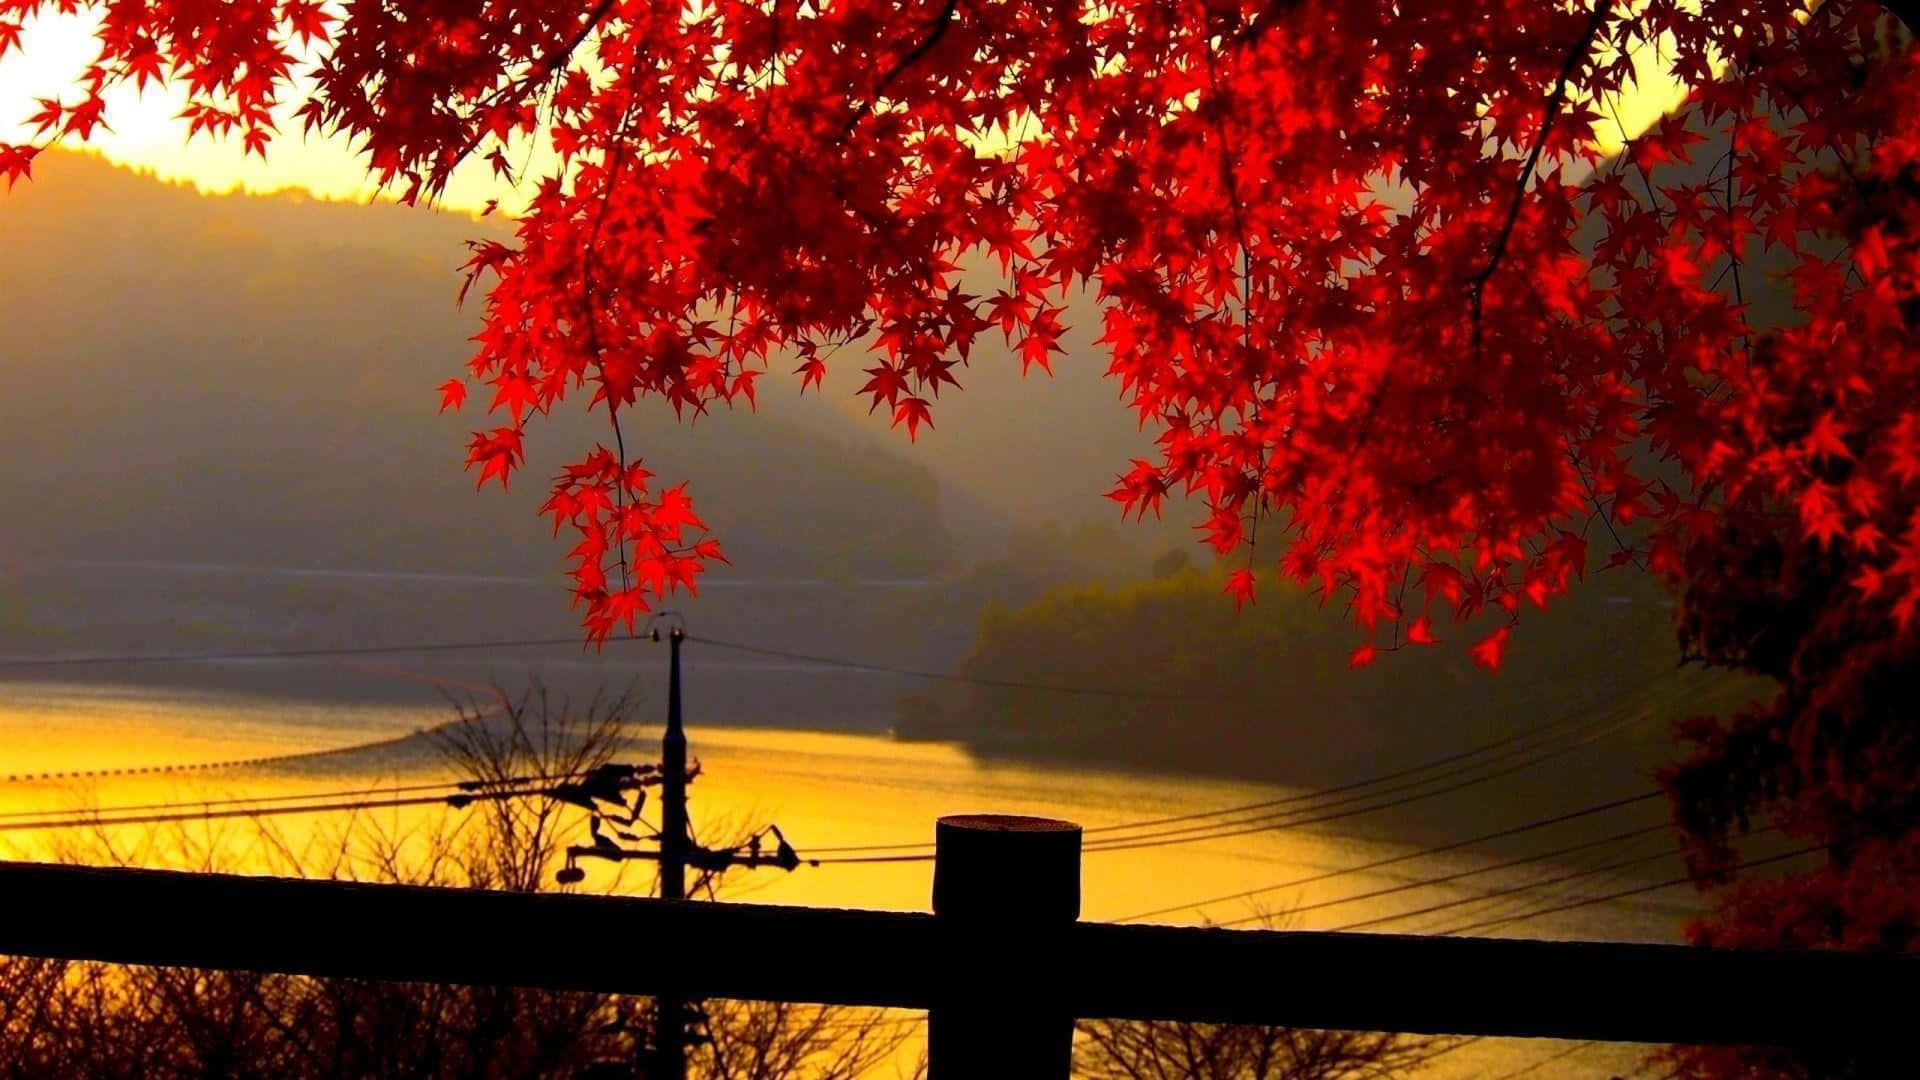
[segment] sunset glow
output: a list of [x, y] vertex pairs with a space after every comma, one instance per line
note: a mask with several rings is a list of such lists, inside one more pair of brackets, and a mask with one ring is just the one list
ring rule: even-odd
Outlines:
[[0, 0], [0, 895], [0, 1076], [761, 1080], [1881, 1077], [1911, 1074], [1909, 985], [1920, 946], [1920, 2], [1912, 0], [127, 0]]
[[[186, 96], [181, 88], [150, 85], [143, 92], [125, 84], [110, 89], [104, 127], [87, 140], [61, 139], [69, 148], [95, 150], [111, 162], [149, 171], [163, 180], [189, 182], [208, 193], [302, 190], [318, 198], [362, 202], [382, 195], [367, 177], [365, 158], [342, 135], [303, 135], [288, 119], [297, 100], [281, 107], [282, 123], [265, 159], [246, 153], [239, 140], [198, 136], [188, 141], [186, 123], [179, 115]], [[40, 98], [72, 99], [72, 89], [99, 47], [93, 36], [99, 20], [91, 14], [45, 16], [28, 22], [19, 47], [0, 60], [0, 141], [32, 142], [32, 129], [26, 122]], [[517, 203], [515, 189], [492, 178], [485, 164], [468, 164], [452, 182], [441, 204], [447, 209], [479, 213], [491, 199], [510, 209]]]
[[[302, 135], [293, 124], [284, 122], [265, 159], [246, 153], [237, 139], [187, 138], [187, 123], [178, 116], [186, 97], [179, 89], [150, 86], [143, 92], [122, 84], [109, 92], [105, 127], [84, 143], [66, 137], [62, 144], [96, 151], [112, 162], [148, 171], [165, 180], [190, 182], [207, 193], [302, 190], [318, 198], [353, 201], [384, 197], [368, 179], [366, 159], [341, 135]], [[32, 142], [27, 120], [38, 98], [66, 95], [96, 51], [96, 15], [47, 15], [27, 23], [20, 47], [0, 61], [0, 141]], [[1606, 153], [1617, 151], [1627, 136], [1636, 135], [1681, 101], [1685, 93], [1649, 49], [1634, 58], [1638, 82], [1632, 92], [1620, 95], [1609, 112], [1593, 128], [1592, 139]], [[522, 204], [524, 193], [494, 177], [484, 163], [468, 162], [456, 176], [439, 204], [448, 209], [480, 214], [491, 200], [509, 211]]]

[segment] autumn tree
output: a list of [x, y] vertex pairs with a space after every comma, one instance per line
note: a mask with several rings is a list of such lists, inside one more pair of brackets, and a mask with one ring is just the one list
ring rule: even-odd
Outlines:
[[[446, 408], [481, 386], [488, 420], [467, 448], [479, 481], [510, 481], [535, 421], [577, 395], [607, 415], [610, 434], [555, 478], [544, 512], [571, 535], [575, 594], [589, 638], [603, 639], [721, 555], [682, 487], [657, 485], [620, 421], [644, 397], [689, 414], [752, 401], [764, 373], [792, 367], [804, 392], [850, 355], [865, 354], [860, 393], [914, 437], [985, 335], [1003, 336], [1025, 367], [1047, 369], [1073, 312], [1095, 310], [1110, 373], [1160, 440], [1157, 457], [1126, 465], [1112, 497], [1142, 515], [1181, 491], [1199, 500], [1207, 542], [1244, 563], [1227, 587], [1244, 604], [1268, 567], [1342, 597], [1358, 628], [1354, 663], [1440, 638], [1452, 621], [1490, 615], [1468, 648], [1496, 668], [1525, 604], [1545, 604], [1594, 566], [1633, 561], [1677, 581], [1704, 612], [1751, 586], [1726, 567], [1807, 566], [1806, 629], [1776, 640], [1737, 618], [1698, 620], [1702, 656], [1764, 660], [1789, 674], [1803, 765], [1842, 720], [1819, 709], [1814, 660], [1852, 669], [1838, 627], [1856, 626], [1885, 658], [1906, 655], [1920, 602], [1920, 522], [1908, 512], [1920, 471], [1920, 403], [1914, 396], [1920, 262], [1920, 65], [1912, 0], [1339, 0], [1118, 0], [1105, 4], [962, 0], [707, 0], [691, 6], [549, 0], [0, 0], [0, 58], [33, 18], [84, 7], [100, 16], [99, 54], [80, 82], [28, 107], [39, 143], [0, 148], [0, 173], [25, 178], [39, 144], [97, 130], [114, 84], [183, 86], [188, 127], [266, 153], [280, 121], [353, 139], [375, 178], [409, 200], [433, 200], [463, 162], [484, 162], [527, 194], [514, 241], [478, 243], [468, 268], [485, 310], [469, 370], [443, 387]], [[1617, 108], [1657, 71], [1686, 105], [1644, 131], [1628, 129]], [[1761, 320], [1748, 301], [1767, 286], [1790, 293], [1791, 317]], [[1725, 756], [1728, 783], [1770, 785]], [[1865, 669], [1831, 676], [1867, 693]], [[1713, 849], [1715, 810], [1695, 835]]]
[[[1593, 528], [1652, 523], [1615, 552], [1675, 573], [1686, 542], [1761, 501], [1870, 572], [1904, 618], [1920, 600], [1920, 535], [1866, 531], [1874, 506], [1914, 478], [1916, 420], [1861, 461], [1844, 488], [1820, 478], [1817, 464], [1885, 394], [1868, 374], [1908, 362], [1913, 265], [1898, 180], [1914, 155], [1914, 58], [1899, 4], [1648, 0], [1055, 4], [715, 1], [686, 8], [631, 2], [172, 0], [143, 4], [0, 0], [0, 57], [34, 18], [85, 7], [100, 15], [99, 54], [76, 88], [51, 88], [31, 117], [44, 140], [93, 134], [114, 84], [183, 86], [190, 132], [233, 136], [264, 156], [282, 116], [362, 145], [373, 176], [409, 199], [433, 199], [463, 161], [480, 159], [530, 192], [514, 243], [479, 243], [469, 270], [484, 290], [485, 319], [468, 375], [444, 388], [449, 406], [480, 383], [494, 422], [468, 448], [480, 480], [510, 480], [534, 419], [579, 392], [610, 418], [610, 437], [559, 475], [545, 511], [577, 536], [572, 563], [590, 635], [604, 636], [719, 556], [680, 486], [659, 488], [619, 429], [621, 410], [655, 396], [688, 413], [751, 400], [770, 364], [796, 364], [804, 391], [845, 345], [870, 355], [861, 392], [914, 435], [983, 333], [1003, 333], [1030, 367], [1052, 362], [1070, 297], [1095, 292], [1112, 373], [1160, 436], [1160, 460], [1134, 462], [1113, 494], [1131, 510], [1157, 510], [1171, 490], [1200, 495], [1210, 543], [1252, 556], [1260, 524], [1283, 572], [1347, 592], [1370, 649], [1435, 637], [1435, 618], [1545, 601], [1586, 568]], [[1610, 156], [1602, 137], [1645, 52], [1686, 92], [1699, 123], [1661, 122]], [[1805, 429], [1754, 454], [1731, 452], [1770, 394], [1812, 379], [1841, 392]], [[1784, 258], [1802, 319], [1766, 336], [1766, 366], [1742, 302], [1743, 266]], [[515, 142], [538, 136], [555, 152], [539, 176], [516, 175]], [[0, 150], [9, 181], [28, 175], [36, 145]], [[1662, 177], [1664, 162], [1713, 162], [1711, 176]], [[1474, 647], [1493, 666], [1509, 635], [1504, 623]], [[962, 277], [984, 260], [999, 288], [970, 292]], [[1876, 198], [1894, 209], [1868, 220], [1857, 211]], [[1230, 588], [1252, 597], [1252, 565]]]
[[[1920, 945], [1920, 730], [1920, 640], [1907, 631], [1900, 594], [1885, 591], [1840, 548], [1815, 538], [1724, 522], [1689, 548], [1681, 627], [1683, 645], [1701, 660], [1766, 676], [1778, 686], [1772, 697], [1727, 717], [1697, 716], [1677, 728], [1687, 753], [1662, 771], [1696, 883], [1716, 896], [1712, 913], [1688, 927], [1694, 942], [1714, 946], [1915, 951]], [[1755, 1075], [1804, 1077], [1885, 1076], [1905, 1070], [1912, 1054], [1897, 1031], [1881, 1042], [1822, 1047], [1685, 1048], [1668, 1053], [1676, 1077], [1690, 1078]], [[1885, 409], [1866, 412], [1817, 467], [1824, 480], [1845, 488], [1858, 461], [1897, 436], [1886, 428], [1898, 415]], [[1776, 829], [1795, 846], [1818, 850], [1819, 858], [1782, 876], [1739, 875], [1742, 851], [1757, 843], [1752, 834]], [[1817, 421], [1832, 390], [1813, 385], [1775, 398], [1764, 422], [1778, 439]], [[1874, 507], [1873, 526], [1893, 533], [1920, 521], [1920, 499], [1902, 490]], [[1912, 375], [1894, 372], [1880, 389], [1913, 398]]]

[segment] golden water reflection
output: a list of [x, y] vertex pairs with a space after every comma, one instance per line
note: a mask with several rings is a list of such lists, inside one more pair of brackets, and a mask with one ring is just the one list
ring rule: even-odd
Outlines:
[[[0, 707], [0, 852], [11, 858], [72, 858], [286, 873], [294, 862], [324, 868], [349, 828], [370, 828], [403, 844], [423, 844], [474, 811], [435, 806], [380, 807], [343, 814], [285, 814], [270, 818], [272, 844], [262, 844], [262, 822], [233, 818], [62, 830], [20, 828], [39, 812], [302, 795], [349, 797], [399, 784], [459, 778], [422, 738], [355, 753], [309, 756], [263, 765], [45, 778], [46, 774], [220, 762], [314, 751], [408, 734], [448, 720], [446, 708], [353, 704], [316, 705], [261, 697], [145, 688], [13, 684]], [[870, 736], [707, 726], [695, 729], [691, 745], [704, 770], [692, 789], [695, 827], [724, 836], [772, 821], [800, 848], [929, 843], [937, 816], [989, 810], [1065, 818], [1091, 829], [1272, 799], [1289, 793], [1273, 785], [1090, 768], [978, 761], [956, 746]], [[1379, 859], [1417, 847], [1382, 835], [1281, 830], [1197, 843], [1086, 855], [1083, 876], [1083, 917], [1102, 921]], [[737, 872], [722, 884], [721, 897], [771, 903], [926, 910], [932, 864], [909, 861]], [[1549, 1068], [1558, 1076], [1630, 1074], [1644, 1050], [1633, 1047], [1571, 1049], [1546, 1042], [1486, 1040], [1433, 1061], [1420, 1076], [1489, 1076], [1566, 1050]], [[1669, 894], [1575, 911], [1515, 927], [1510, 933], [1672, 940], [1683, 898]], [[1491, 853], [1458, 852], [1264, 896], [1265, 909], [1277, 911], [1500, 860]], [[1327, 908], [1290, 925], [1332, 927], [1526, 879], [1512, 875]], [[651, 881], [631, 868], [616, 882], [605, 865], [591, 864], [585, 888], [645, 893]], [[1154, 921], [1193, 923], [1244, 917], [1258, 909], [1241, 901], [1157, 917]], [[1382, 927], [1417, 933], [1460, 919], [1453, 912]], [[657, 731], [643, 731], [631, 759], [649, 760]], [[918, 1057], [917, 1034], [879, 1077]]]

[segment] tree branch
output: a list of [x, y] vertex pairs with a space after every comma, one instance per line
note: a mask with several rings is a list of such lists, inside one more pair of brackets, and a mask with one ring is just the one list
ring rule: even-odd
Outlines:
[[869, 115], [880, 97], [899, 76], [929, 53], [942, 39], [950, 26], [958, 8], [958, 0], [946, 0], [941, 12], [930, 22], [927, 33], [915, 47], [898, 61], [885, 73], [873, 92], [872, 98], [861, 103], [843, 126], [841, 137], [845, 138]]
[[[606, 397], [610, 425], [615, 439], [620, 473], [615, 484], [616, 507], [624, 519], [627, 460], [623, 429], [618, 414], [619, 406], [607, 382], [603, 351], [598, 332], [598, 317], [595, 309], [596, 275], [598, 263], [598, 246], [608, 207], [625, 158], [625, 134], [633, 113], [633, 101], [630, 93], [623, 105], [620, 123], [610, 144], [611, 160], [604, 183], [592, 231], [584, 251], [583, 295], [590, 346]], [[616, 548], [623, 592], [632, 589], [626, 553], [627, 541], [622, 523], [616, 530]]]
[[[589, 11], [583, 23], [569, 40], [522, 76], [496, 88], [474, 106], [470, 118], [484, 119], [483, 113], [508, 94], [524, 94], [529, 87], [545, 83], [564, 67], [611, 11], [614, 0], [601, 0]], [[469, 157], [485, 141], [487, 130], [483, 123], [468, 139], [445, 166], [436, 170], [435, 179], [427, 185], [430, 191], [443, 191], [453, 171]]]
[[1570, 49], [1547, 101], [1540, 131], [1531, 148], [1516, 181], [1506, 214], [1485, 266], [1469, 279], [1473, 349], [1478, 354], [1481, 341], [1484, 285], [1496, 271], [1506, 252], [1522, 204], [1558, 115], [1565, 102], [1568, 84], [1606, 22], [1613, 0], [1597, 0], [1582, 36]]

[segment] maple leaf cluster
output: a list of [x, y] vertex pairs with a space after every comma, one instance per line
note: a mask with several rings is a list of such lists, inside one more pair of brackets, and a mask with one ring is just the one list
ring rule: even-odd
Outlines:
[[[720, 556], [677, 488], [654, 496], [618, 429], [621, 413], [650, 396], [687, 415], [754, 400], [757, 379], [779, 364], [816, 387], [842, 348], [868, 353], [861, 394], [915, 437], [984, 334], [999, 333], [1027, 367], [1049, 368], [1078, 297], [1094, 295], [1110, 371], [1160, 448], [1122, 474], [1112, 497], [1141, 515], [1184, 493], [1203, 503], [1205, 541], [1251, 560], [1227, 585], [1239, 603], [1255, 599], [1258, 559], [1346, 599], [1365, 639], [1353, 662], [1437, 638], [1436, 622], [1503, 614], [1471, 655], [1496, 668], [1524, 604], [1545, 604], [1590, 568], [1592, 543], [1679, 577], [1689, 543], [1734, 519], [1845, 550], [1857, 589], [1886, 597], [1902, 628], [1920, 605], [1920, 524], [1887, 515], [1920, 473], [1920, 420], [1914, 404], [1916, 65], [1911, 39], [1887, 6], [1855, 0], [1500, 0], [1057, 3], [1043, 0], [713, 0], [687, 7], [626, 0], [153, 0], [0, 0], [0, 58], [34, 17], [84, 7], [100, 14], [99, 53], [72, 99], [48, 98], [33, 121], [44, 137], [86, 138], [102, 121], [102, 90], [118, 82], [184, 84], [190, 126], [264, 152], [281, 104], [306, 128], [346, 133], [365, 149], [373, 175], [408, 199], [434, 199], [460, 164], [478, 158], [532, 191], [512, 243], [480, 242], [467, 268], [486, 305], [467, 380], [490, 388], [495, 429], [474, 435], [469, 457], [482, 482], [514, 475], [529, 424], [582, 391], [616, 436], [556, 479], [545, 513], [578, 535], [574, 573], [590, 636], [599, 639]], [[1647, 51], [1660, 53], [1688, 95], [1688, 109], [1608, 154], [1598, 138]], [[1788, 282], [1799, 314], [1786, 325], [1755, 325], [1749, 299], [1766, 280]], [[556, 152], [543, 175], [517, 176], [508, 144], [538, 135]], [[0, 146], [0, 173], [25, 177], [37, 149]]]

